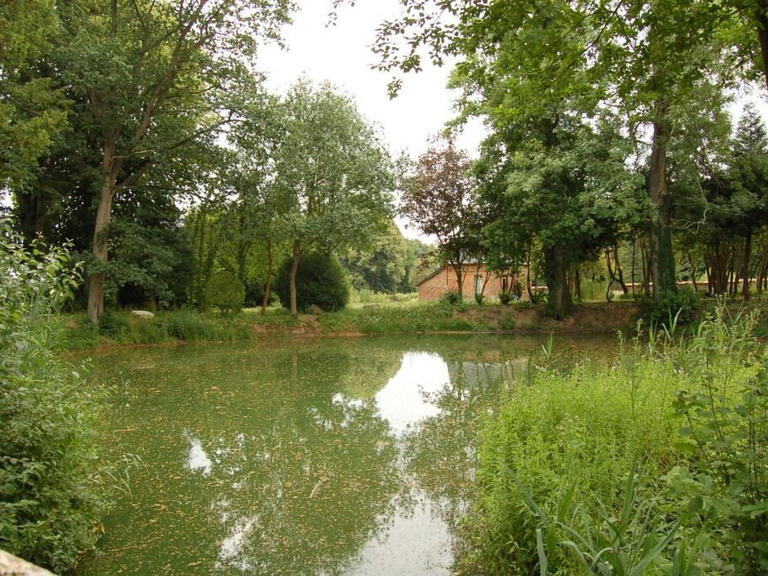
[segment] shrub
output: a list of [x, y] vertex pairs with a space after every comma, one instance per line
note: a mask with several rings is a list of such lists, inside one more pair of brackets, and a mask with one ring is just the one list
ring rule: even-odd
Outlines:
[[533, 292], [530, 296], [530, 302], [533, 304], [544, 304], [548, 303], [548, 292]]
[[677, 291], [670, 291], [664, 292], [656, 299], [643, 296], [641, 300], [641, 314], [644, 320], [651, 326], [659, 326], [664, 325], [671, 329], [672, 324], [686, 324], [692, 321], [700, 303], [700, 295], [690, 288], [683, 288]]
[[0, 390], [0, 547], [40, 565], [59, 571], [72, 569], [80, 552], [93, 547], [97, 532], [93, 529], [103, 510], [104, 499], [99, 484], [95, 431], [101, 395], [86, 384], [80, 371], [56, 354], [54, 348], [60, 337], [53, 315], [69, 297], [77, 281], [77, 274], [68, 271], [68, 257], [65, 251], [55, 249], [43, 254], [39, 246], [29, 252], [24, 249], [21, 240], [4, 228], [0, 234]]
[[478, 305], [482, 305], [485, 299], [483, 294], [477, 293], [475, 295], [475, 300]]
[[217, 334], [212, 325], [211, 321], [202, 314], [189, 310], [184, 309], [164, 315], [163, 322], [165, 329], [170, 337], [180, 340], [204, 340], [208, 339], [213, 340]]
[[216, 307], [223, 312], [239, 312], [242, 308], [245, 298], [245, 288], [242, 282], [230, 271], [220, 271], [212, 275], [207, 282], [204, 293], [204, 308]]
[[467, 573], [640, 574], [765, 573], [768, 566], [768, 423], [768, 353], [750, 338], [753, 321], [740, 318], [731, 323], [722, 309], [703, 320], [693, 337], [681, 340], [663, 331], [663, 342], [651, 340], [651, 346], [637, 345], [611, 366], [581, 365], [564, 375], [549, 367], [531, 371], [528, 382], [512, 387], [510, 397], [484, 429], [479, 455], [479, 496], [463, 530], [468, 546], [459, 570]]
[[[307, 311], [311, 305], [317, 306], [327, 312], [342, 310], [346, 305], [349, 298], [349, 290], [343, 270], [335, 258], [318, 252], [312, 252], [302, 255], [300, 260], [296, 278], [297, 306], [300, 311]], [[290, 273], [292, 262], [290, 258], [282, 264], [277, 277], [276, 288], [282, 305], [286, 308], [290, 308]]]
[[457, 291], [449, 291], [444, 294], [440, 299], [441, 303], [451, 306], [457, 306], [463, 303], [463, 298], [461, 294]]
[[509, 292], [501, 292], [499, 295], [499, 299], [501, 304], [503, 305], [507, 305], [512, 301], [513, 297], [511, 293]]
[[125, 333], [129, 329], [125, 314], [118, 313], [107, 308], [104, 312], [98, 326], [99, 333], [115, 341], [120, 341]]

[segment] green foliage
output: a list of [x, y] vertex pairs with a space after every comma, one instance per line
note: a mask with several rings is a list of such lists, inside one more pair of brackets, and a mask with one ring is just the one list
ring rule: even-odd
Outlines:
[[151, 302], [163, 307], [178, 306], [185, 302], [194, 271], [194, 261], [190, 239], [179, 225], [179, 211], [167, 198], [157, 199], [145, 198], [133, 215], [120, 217], [110, 225], [112, 259], [106, 265], [106, 291], [109, 300], [123, 306], [145, 306]]
[[208, 281], [205, 288], [204, 297], [204, 305], [206, 308], [215, 307], [225, 313], [238, 312], [242, 309], [245, 297], [245, 287], [241, 281], [232, 272], [224, 270], [213, 274]]
[[650, 326], [659, 327], [663, 325], [671, 328], [678, 324], [683, 325], [692, 322], [700, 304], [700, 295], [687, 287], [674, 292], [664, 292], [656, 299], [644, 297], [641, 300], [641, 314], [643, 318]]
[[368, 288], [376, 292], [394, 293], [408, 282], [406, 262], [408, 255], [409, 247], [405, 239], [393, 221], [389, 221], [387, 225], [385, 231], [374, 239], [371, 248], [357, 246], [351, 247], [340, 258], [341, 264], [349, 276], [353, 287], [359, 290]]
[[513, 295], [509, 292], [501, 292], [499, 295], [499, 300], [501, 304], [506, 305], [510, 304], [511, 303], [513, 299]]
[[322, 315], [317, 320], [322, 331], [347, 331], [351, 330], [367, 334], [384, 334], [397, 333], [410, 334], [424, 332], [451, 331], [468, 331], [484, 330], [488, 328], [480, 325], [474, 321], [456, 314], [457, 308], [439, 303], [418, 303], [402, 307], [388, 306], [377, 306], [372, 308], [354, 309], [349, 308], [335, 313]]
[[81, 552], [93, 547], [97, 532], [93, 529], [103, 510], [103, 487], [100, 483], [95, 431], [102, 394], [86, 384], [80, 368], [71, 365], [56, 353], [60, 336], [52, 317], [70, 297], [79, 280], [78, 273], [72, 272], [67, 252], [55, 249], [43, 253], [42, 246], [33, 246], [30, 252], [23, 248], [20, 238], [13, 236], [4, 226], [0, 240], [0, 408], [0, 548], [57, 571], [68, 570], [74, 566]]
[[[768, 569], [768, 353], [750, 337], [756, 320], [754, 316], [726, 320], [722, 314], [702, 321], [693, 341], [682, 343], [678, 361], [687, 376], [686, 385], [679, 392], [675, 407], [687, 424], [682, 430], [682, 447], [690, 451], [691, 464], [689, 470], [679, 470], [675, 479], [678, 490], [701, 497], [702, 514], [712, 525], [725, 528], [725, 538], [732, 561], [744, 573], [765, 573]], [[730, 357], [740, 359], [739, 363], [727, 361]]]
[[[336, 259], [318, 252], [311, 252], [301, 256], [296, 277], [297, 306], [300, 311], [305, 311], [312, 306], [317, 306], [324, 311], [330, 312], [343, 309], [349, 300], [349, 290], [343, 270]], [[292, 262], [289, 258], [281, 267], [277, 279], [277, 291], [282, 305], [287, 308], [290, 306], [290, 292], [289, 279]]]
[[512, 330], [516, 327], [516, 322], [513, 316], [509, 315], [510, 316], [503, 316], [499, 321], [499, 328], [502, 330]]
[[475, 300], [478, 305], [482, 305], [484, 301], [485, 298], [483, 294], [477, 293], [475, 295]]
[[457, 291], [448, 291], [441, 296], [440, 301], [443, 304], [450, 306], [460, 306], [463, 302], [463, 298], [461, 293]]
[[538, 304], [547, 303], [549, 299], [547, 292], [533, 292], [530, 296], [530, 302], [533, 304]]
[[289, 210], [280, 216], [290, 238], [329, 253], [346, 246], [363, 245], [370, 240], [373, 234], [387, 225], [391, 210], [393, 180], [391, 160], [372, 127], [366, 123], [353, 101], [326, 83], [316, 86], [303, 79], [293, 86], [283, 100], [279, 110], [282, 135], [273, 154], [275, 186], [280, 195], [288, 198]]
[[611, 366], [586, 364], [562, 374], [550, 366], [531, 371], [528, 382], [515, 385], [504, 407], [485, 427], [478, 474], [481, 493], [465, 527], [469, 550], [461, 564], [466, 572], [481, 570], [488, 574], [531, 573], [655, 574], [758, 573], [765, 571], [767, 508], [765, 504], [768, 439], [765, 366], [768, 356], [751, 337], [753, 319], [731, 318], [721, 309], [702, 321], [697, 332], [688, 340], [679, 340], [666, 331], [664, 341], [658, 342], [653, 331], [648, 347], [638, 341]]
[[125, 314], [110, 310], [106, 310], [98, 327], [99, 333], [114, 341], [120, 341], [127, 330], [129, 326], [127, 321], [127, 317]]

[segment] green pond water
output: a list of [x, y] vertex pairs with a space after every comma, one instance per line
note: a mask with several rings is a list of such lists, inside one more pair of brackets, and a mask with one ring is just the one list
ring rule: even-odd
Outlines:
[[[478, 422], [494, 410], [505, 390], [522, 383], [531, 361], [543, 361], [542, 339], [482, 336], [425, 336], [322, 339], [124, 349], [93, 356], [93, 383], [112, 387], [111, 406], [103, 436], [110, 459], [122, 462], [114, 473], [120, 496], [106, 520], [98, 551], [84, 559], [80, 574], [277, 574], [296, 575], [449, 574], [457, 544], [456, 524], [471, 498]], [[566, 366], [584, 358], [607, 357], [615, 347], [615, 338], [555, 338], [553, 362]]]

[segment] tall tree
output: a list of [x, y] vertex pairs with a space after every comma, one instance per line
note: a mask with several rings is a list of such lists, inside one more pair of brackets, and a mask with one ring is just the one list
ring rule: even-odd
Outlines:
[[601, 249], [615, 245], [620, 229], [620, 223], [639, 219], [643, 213], [643, 203], [638, 198], [638, 191], [642, 191], [639, 179], [625, 169], [626, 151], [622, 149], [621, 140], [608, 124], [600, 130], [582, 124], [578, 118], [562, 115], [555, 127], [543, 122], [544, 131], [522, 129], [514, 140], [497, 138], [486, 142], [483, 155], [478, 165], [478, 172], [482, 182], [481, 197], [487, 211], [493, 215], [487, 231], [493, 261], [515, 260], [525, 248], [535, 242], [541, 248], [548, 291], [548, 313], [555, 318], [563, 319], [570, 315], [573, 303], [569, 277], [579, 264], [594, 259]]
[[436, 140], [430, 148], [419, 157], [414, 174], [407, 178], [401, 202], [400, 212], [418, 226], [422, 232], [437, 237], [437, 248], [442, 260], [452, 267], [456, 276], [459, 295], [463, 293], [463, 267], [468, 258], [477, 252], [481, 224], [476, 200], [477, 184], [472, 173], [472, 164], [466, 152], [457, 149], [453, 140], [442, 141]]
[[[261, 310], [264, 315], [271, 298], [276, 254], [281, 253], [288, 233], [285, 218], [293, 206], [293, 191], [278, 185], [275, 172], [279, 149], [286, 134], [287, 126], [284, 121], [283, 106], [278, 98], [258, 93], [253, 95], [243, 113], [243, 120], [232, 133], [232, 142], [238, 153], [237, 172], [235, 190], [237, 194], [236, 209], [240, 222], [245, 224], [249, 241], [263, 246], [266, 265], [263, 274], [263, 285]], [[242, 281], [248, 286], [248, 281], [243, 276]]]
[[9, 186], [29, 192], [28, 183], [34, 176], [38, 160], [49, 152], [66, 128], [69, 102], [64, 90], [44, 74], [57, 40], [58, 22], [53, 0], [9, 0], [0, 4], [0, 109], [0, 189]]
[[282, 218], [291, 238], [292, 264], [290, 272], [290, 307], [292, 314], [298, 315], [295, 281], [303, 247], [313, 247], [329, 255], [342, 246], [362, 242], [386, 222], [391, 211], [391, 196], [393, 185], [391, 160], [372, 128], [365, 123], [352, 101], [326, 84], [316, 87], [303, 80], [295, 85], [285, 97], [281, 120], [284, 124], [284, 136], [275, 151], [275, 185], [279, 194], [291, 197], [290, 211]]
[[734, 192], [734, 202], [738, 207], [740, 214], [738, 230], [743, 237], [742, 263], [739, 275], [742, 280], [742, 297], [747, 301], [750, 297], [751, 267], [753, 247], [753, 238], [758, 230], [768, 223], [768, 138], [764, 124], [755, 109], [751, 106], [746, 108], [738, 126], [733, 143], [733, 158], [729, 172], [729, 179]]
[[60, 44], [56, 50], [56, 78], [79, 103], [77, 110], [84, 118], [82, 123], [94, 137], [94, 145], [99, 150], [101, 174], [92, 244], [93, 264], [88, 285], [88, 316], [96, 323], [103, 314], [105, 266], [108, 256], [108, 238], [113, 202], [155, 168], [159, 160], [182, 162], [181, 157], [187, 145], [215, 131], [231, 118], [231, 93], [235, 91], [234, 81], [246, 75], [260, 39], [276, 37], [280, 25], [286, 21], [292, 5], [291, 0], [192, 0], [187, 2], [100, 0], [94, 2], [58, 2], [56, 8], [61, 25]]
[[[699, 0], [543, 0], [477, 2], [473, 0], [402, 0], [403, 16], [381, 24], [374, 50], [381, 56], [380, 69], [409, 72], [420, 69], [425, 56], [440, 64], [447, 55], [458, 57], [458, 78], [466, 93], [462, 105], [465, 114], [489, 115], [494, 121], [494, 129], [503, 133], [505, 121], [532, 118], [554, 123], [566, 100], [567, 111], [593, 115], [606, 106], [621, 110], [626, 118], [626, 132], [635, 137], [651, 132], [652, 143], [645, 148], [642, 138], [638, 137], [639, 155], [645, 159], [647, 169], [647, 194], [654, 207], [650, 224], [652, 267], [655, 293], [676, 289], [671, 238], [667, 159], [669, 142], [675, 129], [676, 108], [691, 97], [696, 85], [714, 77], [725, 83], [737, 68], [723, 62], [734, 55], [734, 43], [754, 45], [754, 40], [745, 42], [737, 11], [724, 3]], [[396, 92], [402, 81], [396, 78], [389, 87]]]

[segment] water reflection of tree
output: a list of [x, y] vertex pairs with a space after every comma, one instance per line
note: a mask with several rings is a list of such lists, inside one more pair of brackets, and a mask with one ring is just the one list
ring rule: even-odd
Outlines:
[[[393, 350], [367, 358], [365, 352], [342, 342], [242, 354], [208, 355], [180, 354], [173, 366], [163, 365], [162, 387], [153, 395], [159, 380], [151, 376], [144, 385], [134, 384], [119, 411], [118, 429], [142, 422], [131, 443], [142, 446], [145, 465], [133, 479], [133, 492], [120, 507], [113, 536], [114, 548], [103, 551], [111, 573], [129, 565], [145, 573], [171, 571], [209, 573], [213, 571], [282, 574], [339, 574], [392, 512], [393, 496], [397, 489], [396, 450], [388, 433], [388, 424], [377, 415], [372, 396], [398, 366], [401, 353]], [[359, 379], [349, 377], [352, 371], [365, 375], [369, 399], [351, 400], [352, 395], [338, 392]], [[188, 454], [195, 441], [211, 465], [190, 469], [179, 456]]]
[[[260, 573], [305, 574], [337, 574], [376, 530], [378, 518], [389, 513], [388, 503], [395, 488], [394, 447], [385, 441], [387, 426], [376, 415], [370, 403], [357, 403], [328, 399], [323, 403], [311, 402], [293, 418], [284, 414], [267, 430], [245, 438], [241, 435], [223, 449], [220, 464], [213, 467], [212, 479], [224, 489], [211, 505], [212, 512], [218, 514], [226, 531], [219, 553], [220, 564]], [[238, 469], [232, 474], [233, 461]]]
[[477, 433], [482, 418], [491, 412], [497, 403], [502, 389], [523, 376], [527, 369], [527, 360], [488, 362], [467, 361], [453, 354], [445, 359], [449, 369], [450, 383], [431, 399], [441, 409], [437, 416], [428, 420], [418, 429], [405, 437], [405, 458], [408, 474], [414, 477], [423, 491], [438, 505], [443, 520], [452, 527], [463, 512], [473, 490]]

